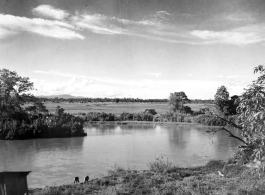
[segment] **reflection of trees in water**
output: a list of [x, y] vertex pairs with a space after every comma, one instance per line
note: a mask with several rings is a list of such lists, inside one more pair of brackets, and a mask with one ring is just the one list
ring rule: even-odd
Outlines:
[[150, 125], [132, 124], [122, 125], [118, 125], [112, 124], [114, 125], [100, 124], [91, 124], [86, 126], [86, 131], [88, 134], [89, 135], [104, 135], [117, 134], [115, 133], [122, 134], [127, 134], [129, 130], [130, 131], [132, 130], [135, 131], [150, 130], [154, 131], [155, 127], [154, 125]]
[[177, 148], [185, 149], [185, 148], [187, 144], [187, 136], [189, 136], [190, 131], [190, 127], [180, 126], [166, 126], [168, 127], [163, 126], [167, 131], [168, 129], [168, 135], [170, 147], [174, 150]]
[[5, 170], [7, 171], [11, 169], [13, 170], [20, 169], [18, 170], [31, 169], [34, 163], [38, 154], [42, 152], [61, 151], [73, 150], [77, 148], [83, 148], [84, 137], [76, 137], [74, 138], [64, 138], [44, 139], [24, 140], [16, 141], [18, 140], [12, 141], [0, 141], [0, 170]]
[[[161, 127], [168, 131], [168, 138], [171, 149], [174, 153], [179, 155], [182, 154], [186, 156], [190, 156], [189, 158], [197, 156], [201, 158], [207, 157], [217, 159], [226, 159], [232, 153], [236, 150], [240, 142], [227, 136], [226, 132], [219, 132], [214, 135], [210, 133], [206, 133], [206, 130], [212, 129], [208, 127], [192, 126], [166, 126], [168, 127]], [[235, 132], [236, 136], [240, 132]]]

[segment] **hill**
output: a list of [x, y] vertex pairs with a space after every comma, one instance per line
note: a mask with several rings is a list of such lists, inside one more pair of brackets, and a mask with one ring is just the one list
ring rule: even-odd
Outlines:
[[67, 94], [63, 94], [59, 95], [51, 95], [47, 96], [43, 95], [42, 96], [38, 96], [36, 97], [45, 98], [60, 98], [69, 99], [74, 98], [72, 99], [79, 98], [85, 98], [87, 97], [78, 96], [74, 96]]

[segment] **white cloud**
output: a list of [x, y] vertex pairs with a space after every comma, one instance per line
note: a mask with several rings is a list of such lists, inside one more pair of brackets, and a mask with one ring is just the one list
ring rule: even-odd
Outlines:
[[173, 24], [171, 21], [172, 14], [165, 11], [159, 11], [140, 20], [136, 21], [120, 18], [112, 17], [100, 14], [81, 14], [71, 15], [66, 11], [55, 8], [49, 5], [41, 5], [33, 9], [34, 14], [52, 18], [58, 20], [48, 20], [36, 18], [30, 18], [7, 15], [0, 14], [0, 38], [4, 38], [10, 35], [18, 34], [21, 32], [31, 32], [43, 36], [61, 39], [84, 39], [85, 37], [78, 32], [78, 30], [89, 31], [96, 34], [115, 35], [121, 35], [132, 36], [159, 41], [174, 43], [189, 44], [220, 44], [245, 45], [263, 42], [265, 41], [265, 24], [258, 24], [227, 30], [220, 31], [204, 30], [190, 30], [194, 26], [186, 26], [183, 24]]
[[61, 39], [84, 39], [84, 36], [74, 31], [74, 26], [70, 24], [63, 22], [57, 21], [53, 21], [36, 18], [31, 18], [21, 17], [10, 15], [6, 15], [0, 14], [0, 29], [3, 29], [6, 34], [14, 34], [22, 32], [29, 32], [48, 37], [51, 37]]
[[53, 7], [50, 5], [41, 5], [37, 7], [33, 9], [32, 8], [32, 12], [36, 15], [38, 15], [51, 18], [59, 20], [61, 20], [69, 16], [69, 13], [63, 10], [59, 9], [57, 9]]
[[145, 74], [157, 77], [161, 76], [162, 73], [143, 73]]
[[85, 15], [72, 17], [72, 19], [75, 25], [79, 27], [83, 28], [95, 33], [102, 34], [126, 34], [127, 30], [123, 29], [112, 24], [111, 25], [111, 20], [109, 17], [102, 15], [98, 14], [88, 15], [89, 14]]
[[[243, 92], [243, 88], [247, 86], [248, 82], [238, 80], [234, 80], [234, 78], [220, 80], [196, 80], [192, 79], [174, 80], [166, 80], [150, 78], [135, 80], [125, 80], [107, 77], [92, 77], [81, 75], [75, 75], [54, 71], [33, 71], [37, 73], [47, 74], [65, 77], [66, 81], [58, 83], [50, 82], [47, 79], [44, 83], [39, 83], [36, 87], [38, 90], [38, 95], [49, 94], [63, 94], [67, 93], [73, 95], [78, 95], [88, 97], [120, 97], [163, 98], [167, 98], [169, 94], [175, 91], [185, 91], [189, 98], [195, 98], [199, 95], [204, 99], [213, 98], [217, 88], [223, 85], [228, 86], [230, 94], [240, 94]], [[148, 75], [156, 76], [162, 73], [152, 73]]]
[[219, 31], [199, 30], [194, 30], [189, 33], [195, 37], [199, 38], [205, 43], [221, 43], [225, 44], [242, 45], [252, 44], [261, 42], [265, 41], [265, 37], [264, 32], [265, 28], [265, 24], [261, 24], [257, 25], [254, 25], [246, 26], [230, 30], [231, 31]]
[[0, 39], [2, 39], [8, 37], [8, 36], [16, 34], [16, 32], [13, 32], [11, 31], [0, 27]]
[[233, 12], [235, 13], [226, 14], [228, 13], [218, 15], [212, 19], [217, 22], [224, 22], [237, 23], [248, 22], [252, 22], [256, 20], [255, 15], [251, 14], [253, 13], [243, 12]]

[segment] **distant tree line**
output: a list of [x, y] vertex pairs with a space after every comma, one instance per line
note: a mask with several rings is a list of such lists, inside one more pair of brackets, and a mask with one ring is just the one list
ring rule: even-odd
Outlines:
[[163, 103], [167, 102], [167, 99], [148, 99], [130, 98], [54, 98], [38, 97], [38, 99], [42, 102], [52, 102], [56, 103], [63, 102], [73, 103], [77, 102], [82, 103], [98, 102], [107, 103], [144, 103]]
[[[78, 102], [79, 103], [94, 103], [92, 102], [99, 103], [141, 103], [167, 103], [168, 101], [168, 99], [150, 99], [132, 98], [60, 98], [56, 97], [54, 98], [42, 97], [38, 97], [38, 99], [42, 102], [49, 102], [58, 103], [63, 102], [74, 103]], [[213, 104], [214, 102], [214, 100], [208, 100], [192, 99], [191, 98], [190, 103], [195, 104]]]

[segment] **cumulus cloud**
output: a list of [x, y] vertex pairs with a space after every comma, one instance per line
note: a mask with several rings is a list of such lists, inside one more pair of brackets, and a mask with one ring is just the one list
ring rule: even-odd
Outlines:
[[32, 12], [36, 15], [42, 16], [55, 19], [60, 20], [61, 20], [69, 16], [69, 13], [63, 10], [59, 9], [57, 9], [53, 7], [50, 5], [41, 5], [37, 7], [33, 9], [32, 8]]
[[3, 31], [6, 36], [8, 35], [15, 34], [22, 32], [29, 32], [40, 35], [48, 37], [51, 37], [61, 39], [82, 39], [86, 38], [82, 35], [74, 31], [74, 26], [70, 24], [64, 22], [58, 21], [53, 21], [37, 18], [29, 18], [10, 15], [8, 15], [0, 14], [0, 30], [1, 28], [0, 39], [3, 35], [3, 33]]

